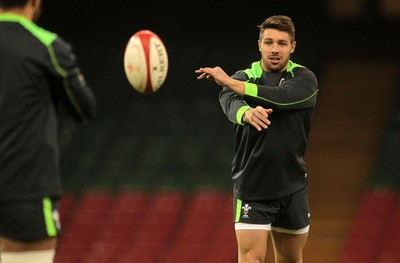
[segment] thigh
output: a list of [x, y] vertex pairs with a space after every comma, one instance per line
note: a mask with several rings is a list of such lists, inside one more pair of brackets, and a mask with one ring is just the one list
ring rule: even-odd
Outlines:
[[266, 230], [256, 229], [241, 229], [236, 231], [236, 237], [238, 245], [238, 263], [245, 262], [265, 262], [266, 255], [267, 249], [267, 244], [268, 238], [270, 231]]
[[52, 250], [56, 248], [57, 242], [57, 238], [46, 238], [34, 241], [18, 241], [10, 239], [4, 237], [0, 237], [0, 255], [2, 251], [3, 252], [19, 252], [37, 250]]
[[277, 209], [272, 202], [254, 201], [245, 201], [235, 198], [234, 201], [234, 219], [237, 243], [238, 245], [238, 263], [251, 262], [265, 262], [267, 250], [267, 243], [271, 227], [271, 222], [273, 222], [275, 218]]
[[271, 235], [274, 248], [275, 258], [275, 263], [279, 263], [302, 262], [302, 256], [303, 250], [307, 241], [308, 236], [308, 232], [301, 234], [292, 234], [276, 232], [272, 232]]

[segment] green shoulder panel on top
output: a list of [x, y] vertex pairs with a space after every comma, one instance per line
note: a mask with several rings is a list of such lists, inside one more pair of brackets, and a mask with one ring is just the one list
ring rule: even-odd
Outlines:
[[244, 73], [248, 76], [249, 79], [254, 78], [252, 79], [256, 79], [260, 77], [261, 77], [262, 74], [261, 61], [256, 61], [251, 64], [251, 67], [245, 70], [244, 69]]
[[1, 21], [12, 22], [17, 22], [21, 24], [23, 26], [29, 31], [46, 46], [50, 46], [53, 41], [57, 38], [57, 35], [42, 28], [30, 21], [24, 17], [16, 14], [10, 13], [2, 13], [4, 14], [0, 14], [0, 23]]
[[[252, 78], [255, 79], [260, 78], [262, 75], [263, 70], [262, 69], [260, 60], [255, 62], [253, 62], [250, 68], [245, 70], [244, 71], [250, 80]], [[305, 67], [301, 65], [293, 62], [294, 61], [289, 60], [287, 69], [286, 70], [286, 71], [291, 73], [293, 77], [294, 74], [293, 71], [294, 68], [301, 67]]]
[[291, 73], [292, 76], [294, 76], [293, 69], [299, 67], [305, 67], [301, 65], [293, 62], [290, 60], [289, 59], [288, 67], [286, 71]]

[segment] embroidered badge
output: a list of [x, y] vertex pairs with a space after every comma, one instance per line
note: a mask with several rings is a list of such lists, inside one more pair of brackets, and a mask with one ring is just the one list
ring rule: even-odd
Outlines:
[[251, 206], [250, 206], [247, 204], [246, 204], [242, 207], [243, 213], [242, 218], [249, 218], [249, 214], [248, 216], [250, 209], [251, 211]]

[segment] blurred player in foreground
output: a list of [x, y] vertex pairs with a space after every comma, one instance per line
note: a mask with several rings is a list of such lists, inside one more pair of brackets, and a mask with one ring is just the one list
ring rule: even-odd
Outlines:
[[0, 0], [0, 147], [0, 263], [51, 263], [54, 259], [56, 243], [61, 230], [58, 203], [62, 193], [59, 170], [58, 129], [59, 109], [70, 113], [72, 118], [79, 122], [85, 123], [96, 114], [96, 101], [92, 90], [86, 83], [77, 65], [76, 58], [69, 44], [56, 35], [38, 27], [35, 23], [41, 11], [41, 0]]
[[271, 232], [276, 263], [303, 263], [302, 255], [308, 236], [310, 221], [310, 214], [308, 200], [308, 176], [304, 157], [318, 90], [318, 84], [314, 73], [307, 68], [293, 62], [290, 58], [296, 47], [294, 26], [290, 16], [270, 16], [259, 25], [260, 31], [258, 44], [262, 59], [251, 64], [248, 69], [237, 71], [231, 78], [219, 67], [206, 67], [196, 70], [199, 79], [209, 79], [223, 87], [219, 97], [222, 108], [228, 119], [233, 122], [236, 136], [235, 143], [235, 154], [232, 165], [232, 176], [234, 183], [234, 219], [238, 250], [239, 263], [265, 263], [267, 258], [267, 241]]

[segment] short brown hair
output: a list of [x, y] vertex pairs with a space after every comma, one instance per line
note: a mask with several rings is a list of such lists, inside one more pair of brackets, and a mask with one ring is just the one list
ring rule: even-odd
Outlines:
[[293, 23], [290, 17], [283, 15], [275, 15], [269, 17], [259, 25], [258, 26], [260, 29], [260, 40], [265, 30], [269, 28], [274, 29], [281, 31], [286, 32], [289, 34], [292, 44], [295, 40], [295, 28]]

